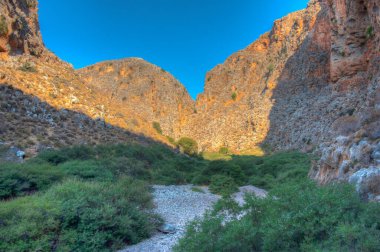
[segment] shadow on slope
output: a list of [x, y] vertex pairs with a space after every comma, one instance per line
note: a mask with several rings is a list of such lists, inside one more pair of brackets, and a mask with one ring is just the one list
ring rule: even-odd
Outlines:
[[14, 145], [23, 148], [27, 148], [33, 154], [47, 148], [54, 147], [62, 147], [66, 146], [87, 144], [91, 145], [103, 143], [111, 143], [134, 142], [146, 145], [158, 142], [151, 139], [143, 135], [137, 134], [106, 123], [100, 119], [95, 120], [82, 113], [64, 109], [58, 110], [47, 103], [42, 101], [37, 97], [28, 95], [17, 89], [9, 85], [0, 85], [0, 141], [6, 144]]

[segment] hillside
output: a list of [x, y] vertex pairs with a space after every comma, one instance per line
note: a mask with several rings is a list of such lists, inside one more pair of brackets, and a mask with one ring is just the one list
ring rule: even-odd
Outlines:
[[101, 94], [102, 103], [109, 109], [109, 113], [124, 118], [126, 122], [122, 127], [136, 131], [140, 128], [153, 129], [152, 124], [156, 122], [164, 135], [174, 137], [179, 137], [179, 129], [181, 122], [186, 115], [194, 113], [194, 103], [184, 86], [179, 82], [169, 73], [159, 67], [137, 58], [129, 58], [123, 60], [113, 61], [109, 61], [84, 68], [77, 71], [79, 75], [84, 81], [85, 85], [89, 87], [97, 94]]
[[[133, 76], [132, 89], [137, 90], [133, 96], [125, 95], [119, 98], [122, 103], [127, 96], [129, 107], [125, 107], [121, 104], [113, 102], [112, 94], [107, 98], [103, 93], [112, 90], [111, 86], [101, 89], [94, 84], [89, 83], [87, 78], [83, 78], [75, 71], [71, 65], [62, 61], [44, 47], [39, 29], [37, 10], [37, 0], [19, 1], [7, 0], [0, 3], [1, 22], [0, 47], [0, 79], [2, 104], [0, 112], [7, 120], [1, 120], [0, 125], [2, 129], [0, 140], [8, 145], [15, 145], [33, 153], [42, 146], [49, 147], [59, 147], [82, 143], [90, 143], [123, 142], [131, 138], [146, 139], [142, 142], [150, 141], [145, 136], [169, 144], [167, 138], [153, 128], [153, 122], [157, 122], [162, 128], [163, 134], [172, 135], [175, 129], [171, 124], [180, 118], [179, 113], [183, 111], [192, 111], [192, 101], [183, 86], [169, 74], [146, 62], [134, 59], [127, 60], [132, 68], [142, 69], [142, 72], [132, 70]], [[161, 88], [166, 85], [166, 89], [158, 89], [160, 93], [154, 94], [158, 86], [150, 85], [156, 81]], [[160, 97], [166, 92], [171, 94], [170, 98], [160, 101]], [[42, 132], [33, 130], [33, 128], [43, 128]], [[156, 74], [153, 78], [149, 77], [152, 71]], [[177, 87], [178, 93], [171, 92]], [[121, 92], [113, 95], [122, 95]], [[178, 111], [175, 115], [172, 111]], [[141, 99], [137, 97], [146, 97]]]

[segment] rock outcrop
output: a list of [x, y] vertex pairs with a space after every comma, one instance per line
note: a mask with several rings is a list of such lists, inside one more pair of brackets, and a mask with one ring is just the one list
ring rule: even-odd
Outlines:
[[0, 2], [0, 52], [14, 55], [27, 54], [37, 56], [41, 56], [45, 51], [40, 32], [37, 11], [37, 0], [5, 0]]
[[[194, 113], [194, 102], [183, 85], [179, 82], [170, 74], [163, 69], [138, 58], [129, 58], [124, 60], [110, 61], [96, 64], [77, 71], [80, 76], [84, 81], [86, 85], [92, 89], [94, 93], [101, 94], [101, 102], [109, 109], [109, 113], [114, 114], [116, 117], [123, 118], [125, 122], [121, 127], [135, 131], [141, 131], [150, 135], [156, 131], [161, 134], [173, 137], [178, 137], [180, 122], [188, 115]], [[154, 132], [148, 132], [149, 129]]]
[[[219, 65], [207, 74], [204, 93], [199, 96], [196, 103], [196, 114], [190, 116], [182, 129], [182, 134], [187, 135], [197, 140], [202, 149], [210, 150], [217, 150], [221, 147], [227, 147], [231, 150], [238, 151], [249, 149], [265, 141], [273, 124], [271, 120], [271, 114], [278, 101], [274, 99], [278, 92], [279, 80], [284, 74], [284, 69], [289, 68], [288, 61], [303, 47], [307, 50], [314, 45], [307, 45], [313, 43], [310, 32], [319, 28], [322, 24], [316, 23], [318, 13], [321, 8], [318, 2], [312, 0], [307, 9], [293, 13], [275, 22], [272, 31], [263, 35], [255, 42], [243, 50], [236, 53], [227, 59], [224, 64]], [[323, 70], [323, 64], [327, 65], [327, 53], [322, 53], [308, 63], [310, 68], [316, 67], [308, 75], [322, 75], [320, 82], [328, 78]], [[297, 83], [298, 87], [292, 85], [291, 89], [285, 91], [284, 96], [288, 98], [302, 86], [308, 85], [304, 83]], [[326, 48], [317, 48], [321, 51]], [[321, 44], [320, 47], [328, 47]], [[291, 72], [289, 78], [293, 77]]]

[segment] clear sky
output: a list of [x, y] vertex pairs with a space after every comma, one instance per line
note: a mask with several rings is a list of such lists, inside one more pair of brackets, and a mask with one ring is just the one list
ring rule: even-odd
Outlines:
[[70, 62], [76, 68], [81, 68], [105, 60], [133, 57], [140, 57], [163, 68], [172, 74], [184, 84], [193, 98], [203, 90], [205, 74], [218, 64], [223, 63], [226, 58], [233, 53], [244, 48], [272, 27], [273, 21], [291, 12], [305, 8], [307, 4], [307, 0], [210, 0], [40, 0], [39, 9], [41, 30], [46, 46], [64, 60]]

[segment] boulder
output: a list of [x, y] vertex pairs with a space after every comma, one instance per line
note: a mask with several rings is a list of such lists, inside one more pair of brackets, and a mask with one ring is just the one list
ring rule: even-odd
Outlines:
[[379, 195], [380, 195], [380, 167], [371, 167], [367, 168], [363, 168], [356, 172], [354, 174], [350, 176], [349, 181], [352, 184], [354, 184], [357, 191], [361, 196], [361, 197], [366, 198], [372, 200]]

